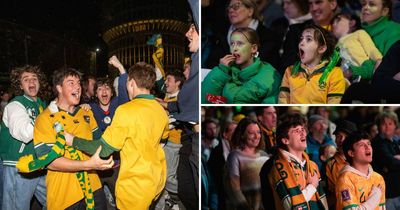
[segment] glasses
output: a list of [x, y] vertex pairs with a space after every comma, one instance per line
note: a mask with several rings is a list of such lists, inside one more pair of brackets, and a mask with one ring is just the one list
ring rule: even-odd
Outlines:
[[239, 2], [237, 2], [233, 4], [228, 6], [226, 9], [227, 13], [230, 9], [234, 9], [232, 10], [237, 11], [240, 7], [244, 6], [243, 3]]

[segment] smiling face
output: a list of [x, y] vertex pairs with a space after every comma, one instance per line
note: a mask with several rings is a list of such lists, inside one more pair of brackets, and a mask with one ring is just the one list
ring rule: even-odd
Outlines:
[[189, 46], [189, 52], [197, 52], [199, 48], [199, 35], [196, 29], [194, 24], [191, 24], [188, 31], [187, 31], [185, 35], [187, 38], [189, 42], [188, 48]]
[[254, 123], [252, 123], [248, 125], [246, 129], [246, 137], [247, 135], [246, 143], [246, 147], [251, 148], [257, 148], [258, 144], [259, 145], [261, 138], [261, 131], [258, 125]]
[[105, 106], [109, 104], [111, 100], [112, 95], [113, 97], [112, 89], [109, 85], [105, 84], [102, 85], [97, 87], [96, 93], [96, 97], [98, 98], [100, 104], [104, 105]]
[[383, 7], [382, 0], [362, 0], [361, 3], [362, 4], [361, 17], [362, 22], [365, 22], [369, 24], [373, 22], [379, 18], [383, 16], [387, 16], [389, 12], [389, 9]]
[[69, 106], [78, 105], [80, 100], [81, 93], [81, 89], [80, 78], [73, 76], [66, 76], [61, 85], [57, 85], [58, 96], [60, 100], [59, 99], [60, 103], [63, 103], [63, 106]]
[[37, 74], [28, 72], [23, 72], [21, 75], [20, 83], [20, 87], [24, 92], [24, 94], [30, 97], [35, 99], [37, 96], [39, 89], [40, 85], [39, 84], [39, 80]]
[[321, 26], [326, 26], [330, 24], [330, 22], [334, 15], [334, 11], [337, 5], [337, 4], [336, 0], [309, 0], [309, 6], [310, 12], [315, 23], [316, 23]]
[[252, 8], [248, 8], [239, 0], [232, 0], [227, 8], [228, 17], [230, 22], [233, 26], [237, 27], [241, 26], [242, 27], [247, 27], [252, 18], [254, 11]]
[[303, 125], [297, 125], [299, 126], [291, 127], [288, 131], [288, 138], [283, 138], [282, 140], [284, 144], [286, 144], [290, 153], [298, 152], [302, 152], [306, 149], [307, 145], [306, 136], [307, 135], [306, 130]]
[[257, 45], [255, 44], [251, 44], [244, 35], [240, 32], [233, 32], [231, 36], [230, 50], [231, 52], [235, 57], [235, 63], [240, 66], [241, 69], [245, 68], [253, 63], [253, 56], [257, 51]]
[[371, 143], [369, 139], [361, 139], [361, 140], [357, 142], [353, 145], [352, 150], [350, 150], [348, 151], [348, 155], [353, 158], [353, 163], [356, 162], [360, 164], [368, 164], [372, 162], [372, 155], [373, 153]]
[[165, 82], [166, 92], [167, 93], [171, 94], [177, 92], [179, 89], [180, 81], [176, 81], [174, 76], [171, 75], [167, 75]]
[[323, 54], [326, 50], [326, 46], [319, 46], [317, 41], [314, 35], [315, 35], [315, 29], [307, 29], [305, 30], [304, 30], [301, 37], [300, 36], [299, 49], [299, 55], [302, 63], [308, 66], [313, 66], [318, 64], [321, 60]]

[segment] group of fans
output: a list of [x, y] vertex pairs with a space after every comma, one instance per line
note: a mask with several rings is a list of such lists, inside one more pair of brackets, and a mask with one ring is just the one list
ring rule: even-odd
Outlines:
[[271, 1], [261, 0], [235, 0], [215, 1], [202, 1], [203, 22], [202, 33], [202, 86], [201, 97], [202, 103], [257, 104], [272, 104], [276, 103], [289, 104], [388, 103], [398, 103], [400, 96], [392, 91], [400, 87], [399, 57], [400, 53], [400, 19], [390, 20], [393, 16], [399, 18], [399, 2], [390, 0], [275, 0]]
[[392, 210], [399, 209], [400, 191], [400, 172], [398, 168], [400, 161], [400, 130], [398, 126], [398, 118], [394, 108], [372, 107], [269, 107], [203, 107], [201, 152], [202, 176], [202, 206], [209, 209], [388, 209]]

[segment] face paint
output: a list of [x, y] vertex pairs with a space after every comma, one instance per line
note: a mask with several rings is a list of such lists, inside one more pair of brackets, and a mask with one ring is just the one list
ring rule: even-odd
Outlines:
[[252, 50], [252, 46], [247, 39], [242, 33], [238, 32], [237, 33], [233, 33], [231, 37], [230, 50], [232, 54], [236, 57], [235, 62], [238, 65], [243, 69], [253, 63], [253, 58], [252, 54], [253, 54]]
[[388, 15], [383, 11], [387, 8], [383, 8], [382, 1], [383, 0], [363, 0], [362, 3], [361, 17], [361, 21], [369, 24], [373, 22], [383, 16]]

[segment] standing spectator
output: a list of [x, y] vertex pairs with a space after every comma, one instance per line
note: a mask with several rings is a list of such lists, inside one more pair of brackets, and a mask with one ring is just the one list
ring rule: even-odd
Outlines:
[[346, 160], [346, 156], [344, 154], [342, 145], [346, 138], [352, 133], [357, 131], [357, 128], [355, 124], [349, 121], [343, 120], [341, 123], [340, 121], [334, 132], [335, 138], [335, 142], [337, 147], [337, 151], [333, 158], [329, 159], [324, 169], [325, 173], [323, 176], [326, 181], [326, 190], [328, 202], [330, 209], [334, 209], [336, 205], [336, 195], [335, 188], [339, 176], [339, 172], [348, 164]]
[[320, 170], [322, 166], [322, 163], [319, 158], [319, 149], [322, 145], [329, 144], [336, 146], [335, 145], [333, 141], [327, 134], [327, 120], [321, 116], [319, 115], [311, 115], [309, 118], [308, 122], [309, 132], [307, 136], [307, 152], [311, 157], [310, 159], [314, 161], [318, 166]]
[[83, 94], [81, 98], [80, 104], [84, 104], [95, 103], [95, 92], [94, 87], [96, 83], [96, 78], [94, 75], [88, 74], [89, 75], [84, 75], [82, 81], [82, 90]]
[[10, 209], [21, 210], [30, 209], [31, 200], [34, 194], [45, 210], [46, 208], [46, 194], [45, 173], [39, 172], [27, 175], [19, 173], [16, 164], [20, 157], [27, 155], [34, 155], [35, 153], [33, 142], [34, 128], [35, 121], [38, 116], [46, 107], [45, 103], [37, 95], [40, 87], [40, 83], [45, 77], [42, 73], [39, 67], [26, 65], [22, 67], [16, 68], [11, 71], [11, 80], [12, 86], [17, 95], [10, 103], [6, 105], [2, 119], [0, 135], [0, 154], [3, 161], [3, 169], [4, 185], [2, 189], [3, 195], [0, 199], [3, 199], [2, 205], [2, 209], [6, 210]]
[[7, 91], [1, 91], [0, 94], [1, 101], [0, 106], [0, 113], [2, 114], [6, 105], [7, 105], [9, 101], [11, 96], [9, 92]]
[[269, 154], [273, 154], [277, 144], [276, 143], [276, 136], [275, 131], [277, 124], [277, 113], [275, 107], [271, 106], [267, 106], [269, 107], [257, 107], [255, 111], [256, 111], [256, 116], [261, 128], [265, 143], [265, 151]]
[[237, 126], [237, 122], [227, 122], [223, 130], [221, 135], [221, 139], [217, 147], [212, 150], [209, 161], [207, 163], [209, 175], [216, 185], [216, 189], [218, 194], [218, 209], [222, 210], [226, 210], [226, 199], [227, 195], [224, 189], [224, 185], [223, 174], [225, 174], [225, 165], [228, 156], [232, 149], [231, 147], [232, 143], [232, 136]]
[[214, 119], [210, 119], [206, 120], [202, 123], [204, 127], [203, 128], [203, 133], [201, 145], [201, 154], [203, 158], [207, 163], [208, 161], [211, 153], [214, 148], [218, 146], [219, 142], [217, 139], [219, 130], [219, 126], [218, 122]]
[[400, 147], [399, 143], [394, 140], [395, 131], [398, 125], [398, 119], [397, 115], [393, 112], [389, 111], [381, 112], [377, 117], [376, 122], [379, 129], [379, 133], [377, 137], [371, 141], [374, 143], [372, 145], [374, 154], [373, 165], [374, 169], [383, 176], [386, 184], [386, 209], [391, 210], [400, 209]]
[[248, 118], [243, 118], [239, 123], [232, 136], [232, 141], [234, 150], [228, 155], [227, 166], [228, 195], [230, 195], [229, 202], [233, 205], [230, 209], [264, 209], [261, 196], [261, 186], [259, 174], [262, 166], [268, 159], [268, 154], [263, 151], [264, 147], [264, 142], [262, 138], [260, 127], [256, 121], [253, 121]]
[[117, 209], [148, 209], [152, 202], [158, 197], [165, 185], [166, 179], [166, 166], [165, 155], [160, 144], [160, 140], [167, 138], [168, 122], [168, 118], [165, 111], [150, 92], [155, 82], [156, 78], [154, 67], [145, 63], [138, 63], [129, 68], [128, 74], [127, 89], [131, 101], [118, 107], [112, 123], [106, 130], [101, 137], [98, 136], [91, 141], [86, 140], [67, 133], [65, 134], [67, 145], [79, 148], [89, 154], [93, 154], [100, 145], [101, 150], [100, 157], [106, 157], [114, 152], [121, 151], [121, 165], [116, 187], [117, 205]]
[[[370, 164], [373, 159], [373, 155], [370, 138], [366, 133], [353, 133], [343, 142], [343, 152], [350, 165], [346, 165], [340, 173], [340, 175], [336, 184], [336, 192], [337, 202], [336, 209], [376, 209], [385, 210], [385, 182], [382, 176], [376, 172], [374, 172]], [[379, 156], [374, 158], [380, 158]]]
[[312, 209], [328, 209], [326, 198], [319, 180], [320, 176], [318, 168], [314, 162], [310, 160], [305, 152], [307, 146], [306, 135], [306, 129], [304, 126], [304, 120], [294, 118], [283, 122], [277, 127], [277, 141], [279, 149], [277, 155], [267, 162], [269, 166], [269, 171], [267, 177], [261, 177], [264, 181], [268, 180], [268, 184], [262, 185], [268, 187], [263, 190], [263, 204], [273, 205], [270, 209], [277, 209], [281, 210], [286, 209], [303, 208]]

